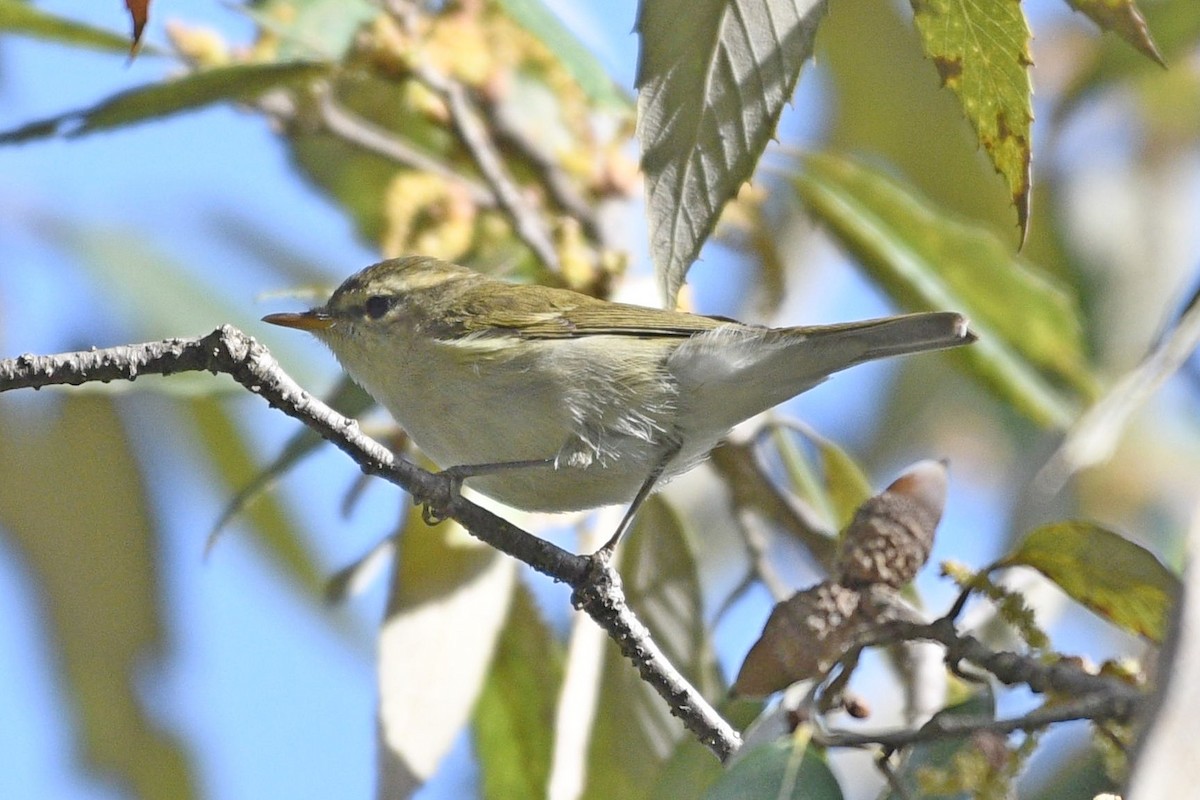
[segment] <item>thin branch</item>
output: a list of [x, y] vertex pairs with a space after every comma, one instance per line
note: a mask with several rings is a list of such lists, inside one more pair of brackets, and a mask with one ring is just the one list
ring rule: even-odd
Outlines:
[[617, 574], [602, 560], [576, 555], [528, 533], [451, 491], [447, 477], [420, 469], [361, 432], [356, 421], [343, 416], [303, 390], [280, 366], [264, 347], [236, 328], [223, 326], [205, 337], [169, 340], [48, 356], [27, 355], [0, 361], [0, 392], [17, 389], [135, 379], [141, 375], [204, 371], [227, 374], [270, 405], [299, 420], [351, 457], [366, 474], [379, 476], [407, 490], [416, 500], [432, 505], [439, 515], [454, 518], [481, 540], [549, 576], [572, 586], [574, 602], [606, 630], [643, 676], [669, 704], [672, 712], [722, 761], [741, 745], [741, 738], [667, 660], [625, 602]]
[[487, 208], [494, 208], [499, 204], [497, 195], [481, 184], [459, 173], [444, 163], [416, 149], [384, 129], [353, 113], [340, 104], [326, 90], [318, 99], [321, 124], [332, 134], [363, 149], [385, 157], [403, 166], [433, 174], [464, 187], [474, 204]]
[[1107, 719], [1122, 716], [1124, 711], [1119, 698], [1093, 693], [1073, 701], [1040, 707], [1022, 716], [1002, 719], [978, 716], [938, 716], [919, 728], [881, 732], [814, 731], [813, 740], [827, 747], [862, 747], [879, 746], [896, 749], [919, 743], [960, 737], [983, 731], [999, 734], [1007, 734], [1017, 730], [1029, 731], [1040, 730], [1053, 724], [1066, 721]]
[[462, 84], [424, 64], [413, 64], [411, 73], [446, 103], [454, 129], [494, 194], [500, 209], [507, 215], [517, 234], [547, 268], [556, 273], [560, 271], [560, 259], [543, 220], [529, 205], [517, 185], [509, 175], [485, 125], [475, 109]]
[[945, 617], [932, 623], [923, 624], [901, 621], [886, 623], [856, 644], [850, 653], [857, 653], [862, 647], [890, 645], [906, 641], [928, 640], [938, 642], [946, 648], [946, 661], [952, 665], [965, 660], [985, 670], [1001, 682], [1010, 686], [1024, 684], [1037, 693], [1047, 693], [1074, 698], [1070, 701], [1044, 706], [1020, 717], [997, 720], [992, 718], [936, 717], [920, 728], [891, 731], [863, 732], [819, 731], [820, 742], [828, 746], [861, 747], [876, 745], [893, 748], [984, 730], [1000, 733], [1044, 728], [1054, 723], [1080, 719], [1129, 721], [1142, 711], [1148, 700], [1146, 693], [1136, 687], [1113, 678], [1089, 673], [1075, 665], [1065, 662], [1047, 664], [1036, 658], [1011, 652], [991, 650], [974, 637], [957, 632], [950, 618]]

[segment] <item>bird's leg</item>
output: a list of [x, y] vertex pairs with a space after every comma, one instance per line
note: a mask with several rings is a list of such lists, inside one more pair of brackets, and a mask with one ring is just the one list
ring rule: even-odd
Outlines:
[[443, 492], [439, 492], [437, 496], [422, 500], [422, 516], [426, 524], [433, 525], [443, 521], [444, 517], [441, 513], [455, 497], [460, 495], [463, 482], [467, 479], [509, 470], [534, 468], [555, 465], [555, 458], [515, 461], [453, 466], [435, 473], [443, 478]]
[[642, 484], [616, 530], [607, 542], [591, 556], [606, 562], [610, 560], [620, 539], [630, 528], [640, 507], [650, 495], [672, 459], [678, 454], [681, 448], [681, 443], [672, 443], [670, 447], [663, 453], [660, 459]]

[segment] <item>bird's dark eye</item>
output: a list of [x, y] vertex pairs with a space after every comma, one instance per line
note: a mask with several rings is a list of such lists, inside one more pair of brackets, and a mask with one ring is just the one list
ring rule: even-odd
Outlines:
[[364, 310], [367, 316], [372, 319], [380, 319], [389, 311], [393, 304], [394, 298], [383, 295], [376, 295], [368, 298], [364, 304]]

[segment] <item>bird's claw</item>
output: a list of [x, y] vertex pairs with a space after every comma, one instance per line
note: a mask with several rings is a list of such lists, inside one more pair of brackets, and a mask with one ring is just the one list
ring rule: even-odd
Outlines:
[[429, 526], [437, 525], [447, 519], [449, 506], [461, 495], [462, 484], [467, 476], [462, 470], [456, 467], [452, 467], [436, 473], [437, 480], [435, 488], [425, 497], [415, 501], [422, 505], [422, 519]]

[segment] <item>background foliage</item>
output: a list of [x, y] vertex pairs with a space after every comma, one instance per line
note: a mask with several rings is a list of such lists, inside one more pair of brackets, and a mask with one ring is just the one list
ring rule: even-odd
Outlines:
[[[712, 230], [682, 301], [698, 310], [777, 324], [828, 321], [935, 306], [965, 311], [982, 337], [971, 351], [847, 373], [785, 408], [828, 438], [774, 432], [756, 452], [776, 486], [812, 507], [819, 531], [836, 532], [869, 483], [880, 486], [918, 457], [951, 459], [950, 503], [933, 557], [984, 567], [1031, 529], [1043, 534], [1011, 557], [1056, 579], [1079, 605], [1026, 572], [1020, 585], [1058, 650], [1096, 660], [1141, 656], [1154, 625], [1120, 607], [1127, 590], [1163, 591], [1142, 571], [1114, 580], [1107, 531], [1118, 530], [1177, 568], [1195, 509], [1195, 392], [1190, 366], [1151, 397], [1155, 374], [1126, 377], [1178, 317], [1200, 254], [1196, 234], [1200, 16], [1187, 0], [1141, 4], [1095, 3], [1082, 9], [1121, 39], [1057, 4], [1031, 3], [973, 17], [957, 4], [693, 3], [560, 4], [558, 14], [530, 0], [451, 3], [428, 15], [406, 4], [270, 0], [235, 9], [204, 2], [155, 5], [136, 61], [113, 8], [0, 0], [0, 175], [0, 351], [8, 356], [202, 332], [229, 321], [265, 339], [293, 374], [350, 413], [370, 412], [323, 351], [257, 324], [259, 315], [303, 302], [277, 294], [302, 286], [321, 291], [380, 256], [419, 250], [501, 274], [656, 303], [659, 285], [672, 294]], [[392, 492], [358, 483], [354, 470], [222, 380], [191, 376], [64, 394], [6, 396], [0, 405], [1, 685], [6, 696], [1, 796], [367, 796], [374, 786], [426, 796], [703, 796], [720, 772], [592, 626], [569, 615], [565, 595], [448, 526], [429, 532]], [[675, 660], [716, 701], [761, 628], [772, 600], [729, 514], [731, 492], [761, 503], [765, 486], [725, 467], [683, 479], [645, 514], [622, 558], [632, 603]], [[1021, 796], [1086, 797], [1119, 779], [1120, 762], [1071, 725], [1036, 740], [1010, 740]], [[876, 796], [881, 780], [855, 756], [798, 760], [795, 744], [754, 751], [711, 796], [762, 780], [776, 790], [801, 771], [805, 796]], [[811, 543], [762, 509], [770, 562], [789, 590], [820, 578]], [[879, 726], [902, 715], [894, 671], [875, 658], [855, 682]], [[493, 175], [453, 107], [462, 92], [509, 177]], [[273, 469], [205, 561], [204, 539], [236, 494]], [[1063, 456], [1050, 459], [1063, 434], [1110, 388], [1131, 386], [1074, 433]], [[928, 569], [917, 588], [936, 614], [957, 590]], [[967, 620], [999, 644], [1013, 644], [986, 603]], [[366, 591], [336, 608], [324, 601], [332, 577]], [[585, 550], [589, 536], [558, 520], [541, 530]], [[994, 701], [939, 693], [929, 711], [959, 699], [976, 713]], [[1113, 578], [1100, 596], [1064, 575]], [[384, 569], [337, 572], [372, 551]], [[917, 748], [911, 764], [947, 762], [947, 753]], [[1032, 700], [1010, 694], [996, 701], [1017, 714]], [[746, 725], [757, 710], [746, 703], [728, 711]], [[1117, 605], [1116, 628], [1090, 614]], [[644, 194], [633, 132], [646, 152]], [[1183, 359], [1147, 361], [1166, 376]]]

